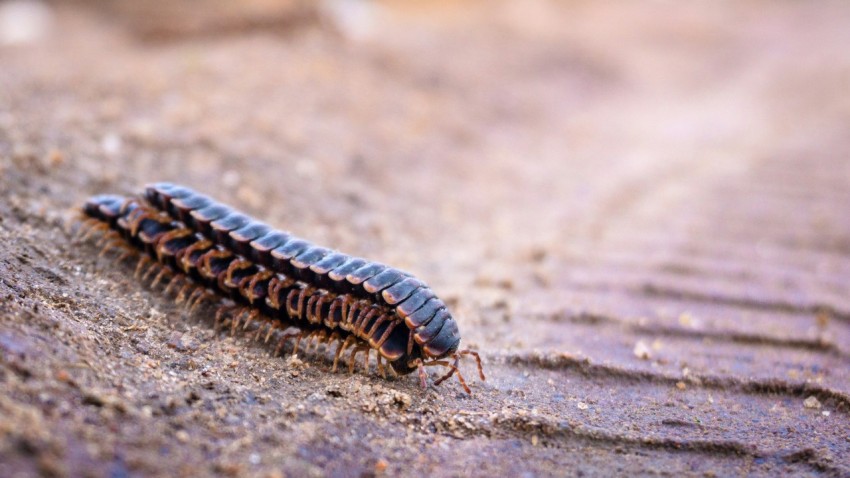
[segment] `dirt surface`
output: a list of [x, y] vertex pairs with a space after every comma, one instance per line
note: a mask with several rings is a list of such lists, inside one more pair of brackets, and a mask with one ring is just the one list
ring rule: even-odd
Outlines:
[[[119, 3], [0, 4], [0, 476], [63, 475], [447, 476], [780, 475], [850, 476], [850, 94], [850, 4], [843, 2], [596, 3], [532, 1], [437, 2], [248, 2], [241, 10], [217, 1], [195, 16], [186, 4], [164, 15], [160, 1], [145, 9]], [[189, 314], [160, 291], [133, 278], [133, 265], [98, 255], [96, 244], [72, 240], [74, 211], [92, 193], [133, 193], [156, 179], [184, 183], [315, 242], [409, 270], [428, 282], [454, 309], [466, 345], [483, 352], [488, 381], [477, 380], [471, 362], [462, 366], [474, 392], [468, 397], [456, 381], [422, 391], [413, 376], [385, 380], [372, 373], [332, 373], [326, 356], [270, 357], [270, 347], [211, 331], [213, 308]]]

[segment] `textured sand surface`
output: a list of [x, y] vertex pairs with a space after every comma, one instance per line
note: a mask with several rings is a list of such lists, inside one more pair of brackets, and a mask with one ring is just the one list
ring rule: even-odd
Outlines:
[[[844, 2], [621, 2], [328, 2], [319, 10], [311, 3], [254, 1], [239, 8], [219, 1], [193, 16], [191, 3], [77, 2], [24, 9], [23, 35], [3, 21], [10, 4], [0, 5], [0, 476], [61, 475], [445, 476], [778, 475], [850, 475], [850, 9]], [[72, 238], [74, 210], [92, 193], [134, 193], [158, 179], [184, 183], [314, 242], [409, 270], [429, 283], [454, 309], [466, 345], [482, 352], [489, 380], [477, 380], [471, 361], [463, 365], [473, 396], [453, 381], [422, 391], [413, 376], [385, 380], [372, 373], [331, 373], [327, 356], [270, 357], [271, 347], [211, 331], [214, 307], [189, 314], [161, 292], [134, 279], [132, 266]]]

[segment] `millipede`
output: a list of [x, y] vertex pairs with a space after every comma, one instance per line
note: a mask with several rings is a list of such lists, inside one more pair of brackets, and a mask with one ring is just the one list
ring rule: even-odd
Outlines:
[[166, 293], [175, 293], [178, 303], [187, 303], [192, 311], [204, 301], [216, 301], [215, 330], [228, 325], [232, 333], [254, 327], [258, 341], [264, 334], [266, 343], [276, 332], [279, 336], [275, 356], [289, 340], [294, 341], [293, 353], [297, 353], [301, 340], [306, 340], [305, 349], [336, 346], [332, 371], [336, 372], [346, 350], [349, 372], [354, 371], [358, 352], [363, 352], [363, 367], [368, 371], [371, 350], [375, 350], [378, 373], [386, 378], [385, 360], [396, 375], [407, 375], [417, 370], [422, 388], [427, 386], [425, 367], [440, 366], [449, 370], [433, 383], [437, 385], [455, 375], [466, 392], [471, 392], [458, 367], [462, 356], [474, 357], [481, 380], [486, 380], [478, 352], [458, 349], [461, 341], [458, 325], [444, 302], [426, 284], [410, 274], [385, 265], [337, 252], [275, 229], [187, 187], [162, 182], [148, 185], [140, 196], [99, 195], [89, 198], [81, 210], [86, 222], [80, 233], [87, 237], [97, 231], [105, 231], [102, 255], [117, 248], [124, 251], [120, 259], [139, 255], [135, 273], [145, 281], [152, 277], [152, 288], [167, 280]]

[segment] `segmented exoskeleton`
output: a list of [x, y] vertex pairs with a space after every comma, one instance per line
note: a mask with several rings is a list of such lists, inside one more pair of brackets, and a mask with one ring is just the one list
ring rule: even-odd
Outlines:
[[255, 321], [267, 327], [266, 341], [277, 329], [296, 326], [301, 332], [282, 335], [277, 350], [290, 338], [296, 339], [295, 350], [303, 336], [318, 338], [318, 342], [339, 343], [334, 357], [334, 371], [344, 351], [352, 345], [348, 369], [353, 369], [357, 352], [365, 351], [364, 363], [368, 364], [369, 350], [376, 349], [378, 369], [383, 374], [382, 358], [387, 360], [395, 372], [404, 375], [418, 370], [421, 383], [425, 386], [424, 366], [440, 365], [449, 368], [449, 372], [438, 380], [437, 384], [456, 373], [465, 391], [470, 391], [456, 366], [461, 356], [469, 354], [475, 357], [482, 380], [484, 376], [478, 354], [469, 350], [458, 351], [460, 337], [457, 325], [444, 303], [425, 284], [409, 274], [390, 267], [323, 248], [274, 229], [190, 189], [167, 183], [158, 183], [147, 187], [143, 198], [102, 195], [89, 199], [82, 211], [102, 228], [108, 228], [118, 233], [123, 241], [113, 245], [133, 246], [146, 252], [139, 263], [139, 269], [149, 264], [152, 271], [159, 268], [154, 283], [171, 274], [166, 291], [185, 280], [178, 298], [194, 287], [190, 302], [219, 294], [236, 302], [239, 306], [222, 306], [217, 313], [217, 324], [229, 314], [233, 331], [245, 319], [243, 329]]

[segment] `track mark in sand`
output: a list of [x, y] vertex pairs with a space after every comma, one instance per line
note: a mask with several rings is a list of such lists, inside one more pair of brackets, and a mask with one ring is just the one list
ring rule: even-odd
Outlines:
[[587, 282], [570, 284], [571, 289], [594, 292], [602, 292], [621, 291], [638, 296], [671, 299], [686, 302], [690, 302], [742, 308], [753, 310], [803, 315], [808, 314], [813, 316], [820, 315], [835, 319], [843, 323], [850, 323], [850, 311], [844, 310], [834, 305], [822, 302], [811, 302], [807, 304], [796, 304], [789, 302], [728, 295], [724, 294], [707, 293], [646, 282], [639, 286], [607, 283], [592, 283]]
[[560, 420], [554, 417], [529, 413], [524, 410], [513, 410], [506, 414], [497, 416], [492, 415], [481, 420], [469, 419], [469, 415], [485, 415], [477, 412], [460, 412], [455, 416], [443, 417], [433, 424], [438, 431], [448, 433], [456, 438], [463, 439], [480, 436], [490, 439], [501, 436], [516, 437], [533, 443], [560, 448], [568, 448], [580, 442], [607, 447], [632, 447], [645, 450], [660, 450], [675, 454], [694, 453], [702, 455], [773, 463], [778, 465], [799, 464], [816, 471], [840, 475], [850, 471], [833, 465], [828, 457], [823, 457], [813, 448], [769, 450], [761, 450], [751, 444], [735, 440], [683, 439], [634, 434], [620, 434], [609, 432], [603, 428], [589, 427], [568, 419]]
[[646, 283], [641, 287], [631, 291], [641, 295], [653, 297], [661, 297], [739, 307], [752, 309], [802, 314], [824, 314], [844, 322], [850, 322], [850, 311], [840, 310], [831, 304], [821, 303], [812, 303], [808, 305], [797, 305], [793, 303], [758, 299], [749, 297], [739, 297], [724, 295], [703, 293], [691, 290], [679, 289], [650, 283]]
[[589, 377], [616, 379], [619, 384], [652, 383], [669, 387], [676, 387], [679, 382], [685, 381], [690, 385], [704, 389], [722, 390], [755, 395], [783, 395], [793, 399], [814, 396], [822, 403], [834, 402], [836, 410], [846, 413], [850, 412], [850, 395], [811, 383], [793, 383], [778, 379], [761, 380], [740, 378], [729, 376], [719, 376], [692, 374], [687, 377], [656, 373], [648, 371], [622, 368], [610, 365], [593, 363], [587, 357], [579, 357], [564, 353], [545, 354], [541, 353], [504, 353], [500, 354], [493, 353], [486, 355], [489, 363], [499, 362], [511, 365], [520, 365], [531, 368], [549, 370], [572, 370]]
[[657, 324], [646, 325], [600, 313], [592, 312], [585, 312], [571, 313], [563, 310], [562, 312], [536, 314], [529, 317], [536, 320], [606, 327], [612, 326], [624, 328], [636, 334], [644, 334], [662, 337], [681, 338], [697, 340], [710, 340], [716, 342], [755, 345], [789, 349], [806, 350], [832, 355], [850, 360], [850, 354], [842, 350], [834, 343], [822, 340], [804, 338], [774, 337], [767, 335], [753, 334], [724, 330], [701, 330]]

